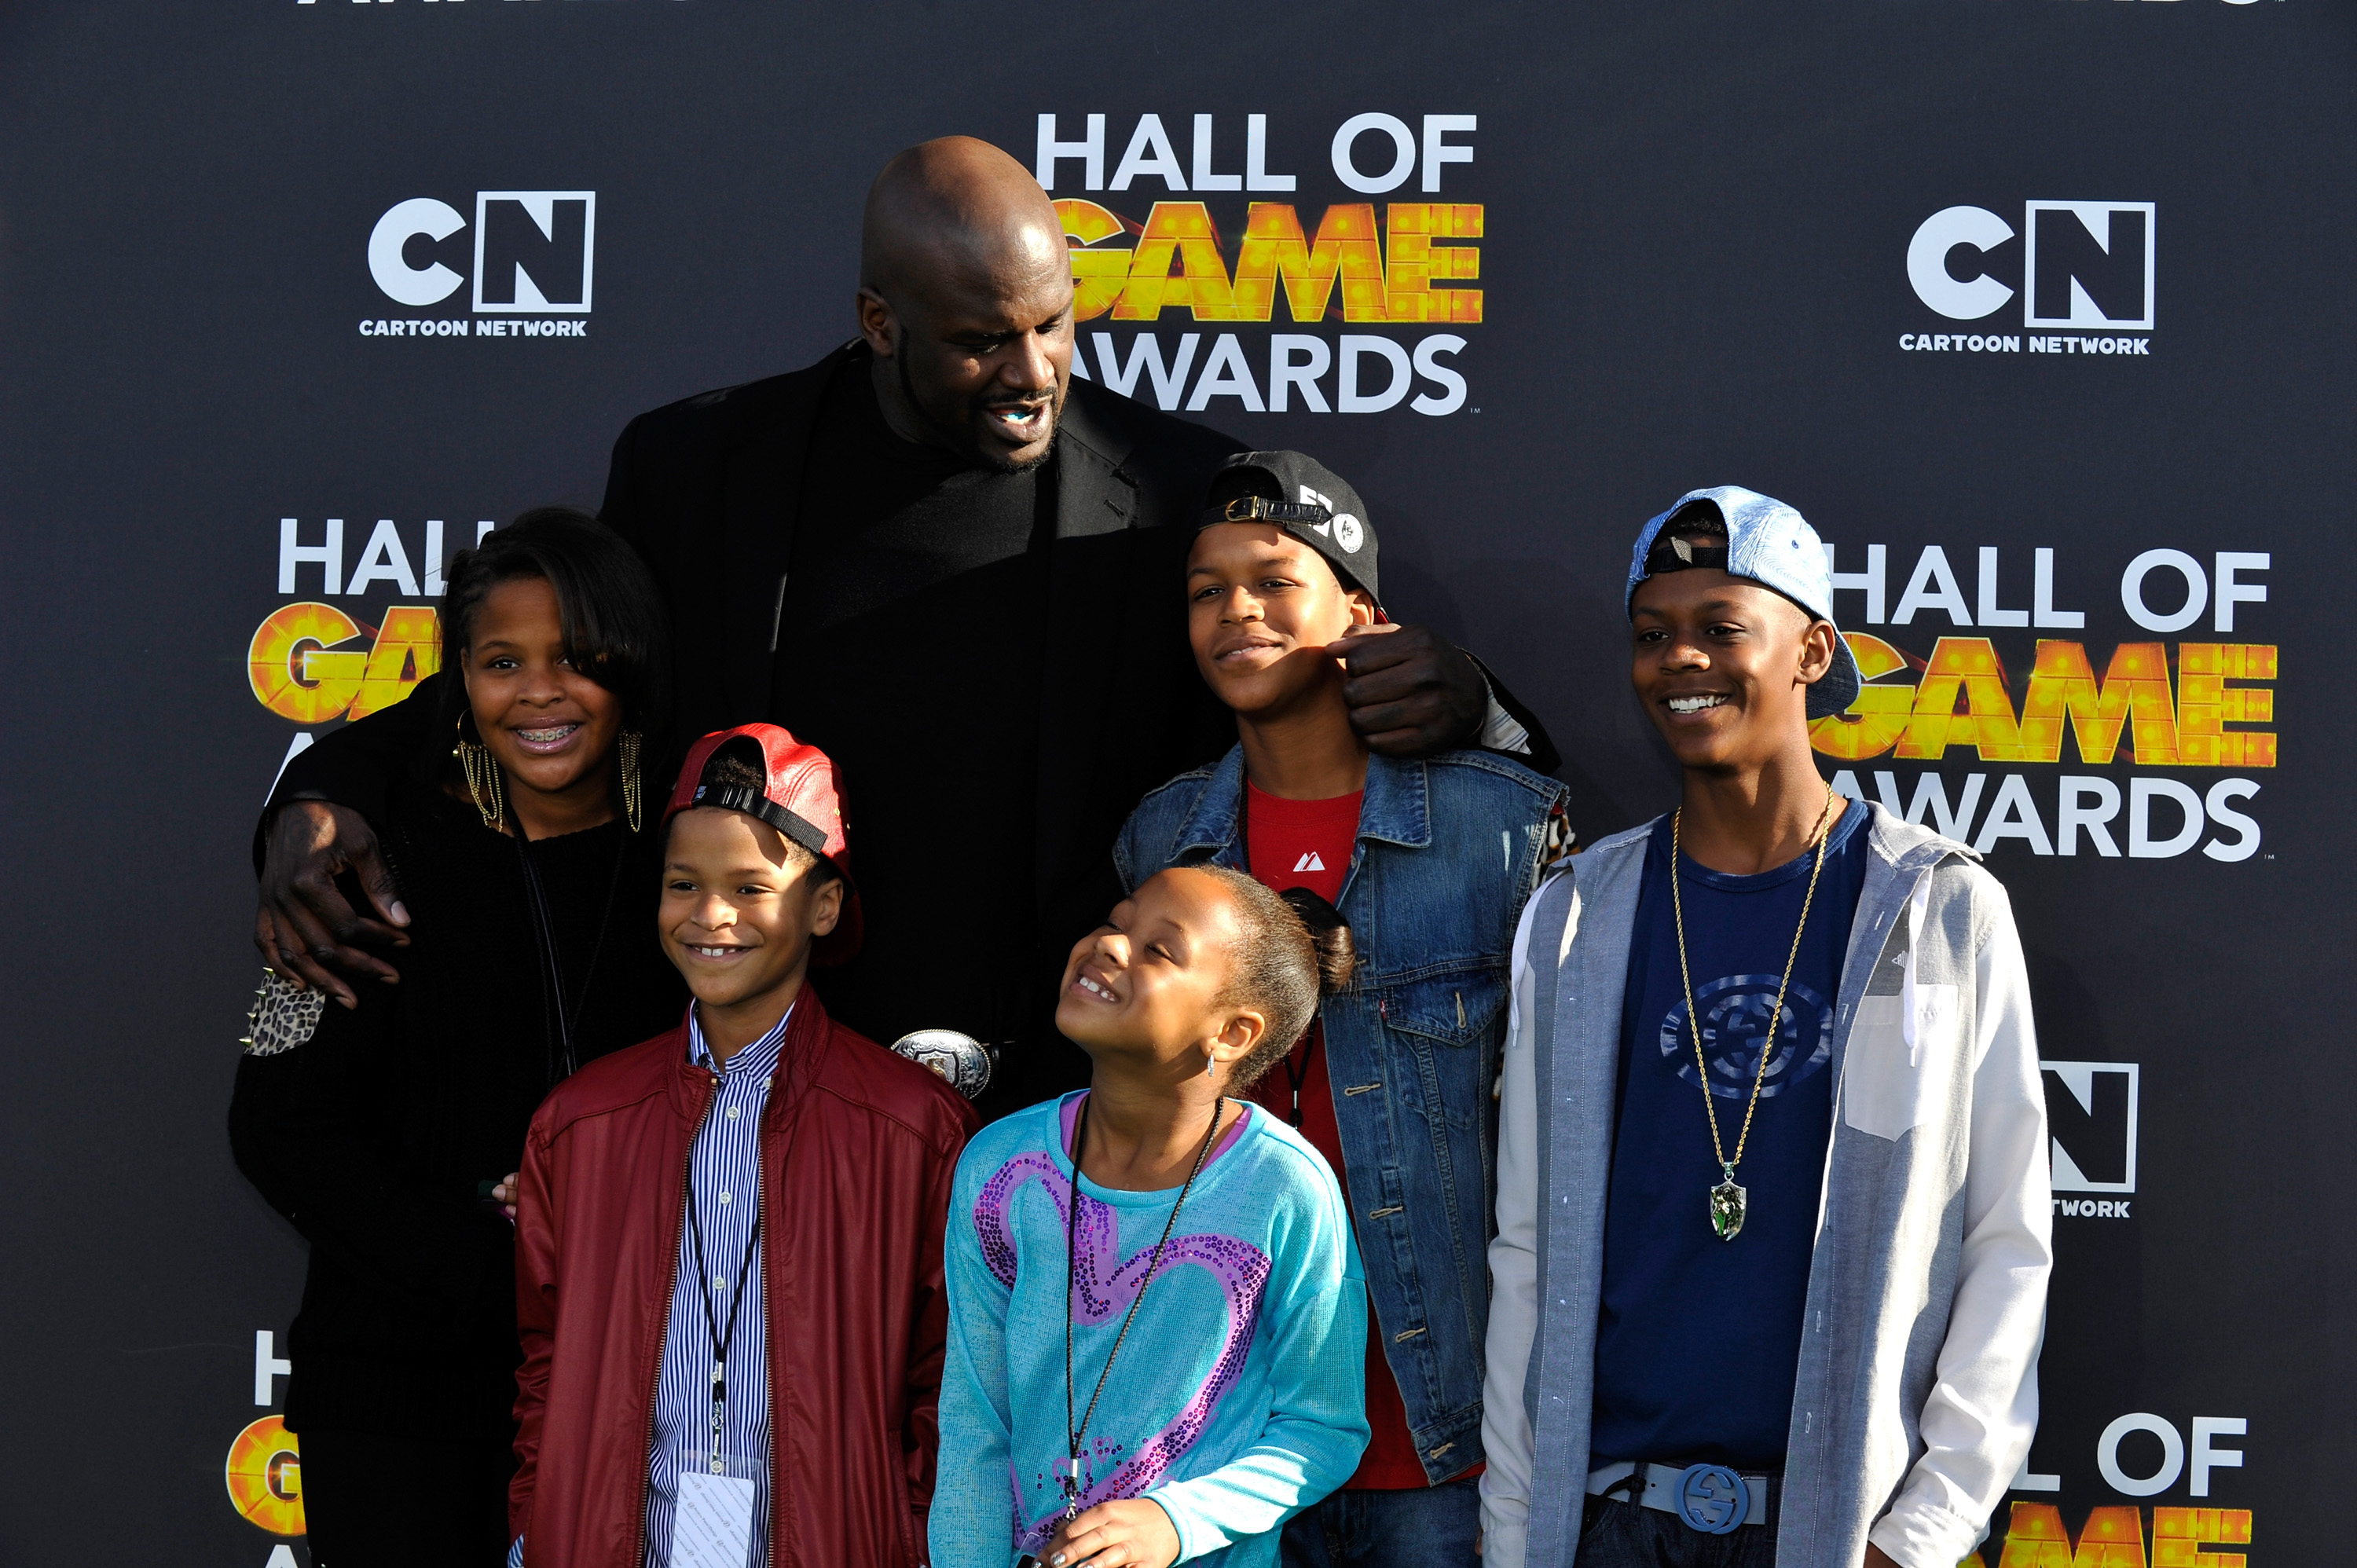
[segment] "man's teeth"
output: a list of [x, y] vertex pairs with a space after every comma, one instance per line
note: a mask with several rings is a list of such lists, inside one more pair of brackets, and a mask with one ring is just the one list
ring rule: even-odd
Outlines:
[[1692, 714], [1722, 704], [1727, 699], [1719, 694], [1670, 698], [1667, 704], [1672, 712], [1679, 714]]
[[1037, 408], [1003, 408], [996, 411], [996, 416], [1011, 425], [1027, 425], [1036, 421], [1041, 411]]

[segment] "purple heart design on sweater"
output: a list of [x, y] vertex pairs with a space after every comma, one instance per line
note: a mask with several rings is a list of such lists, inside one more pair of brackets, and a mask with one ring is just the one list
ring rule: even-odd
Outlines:
[[[1221, 1284], [1226, 1302], [1227, 1329], [1219, 1356], [1205, 1381], [1171, 1421], [1081, 1494], [1081, 1507], [1141, 1495], [1157, 1485], [1201, 1436], [1220, 1400], [1242, 1373], [1272, 1264], [1266, 1253], [1238, 1239], [1212, 1234], [1173, 1235], [1163, 1251], [1159, 1273], [1185, 1264], [1201, 1267]], [[1079, 1206], [1072, 1317], [1077, 1324], [1100, 1325], [1124, 1313], [1146, 1284], [1152, 1246], [1119, 1259], [1117, 1215], [1111, 1207], [1072, 1190], [1071, 1182], [1047, 1153], [1029, 1153], [1010, 1160], [985, 1182], [975, 1202], [974, 1221], [984, 1260], [994, 1276], [1011, 1290], [1017, 1280], [1017, 1254], [1009, 1223], [1010, 1204], [1020, 1188], [1036, 1179], [1055, 1207], [1061, 1223], [1069, 1219], [1068, 1202], [1077, 1196]], [[1035, 1521], [1024, 1519], [1019, 1485], [1011, 1474], [1018, 1548], [1033, 1552], [1046, 1544], [1062, 1513], [1060, 1506]]]

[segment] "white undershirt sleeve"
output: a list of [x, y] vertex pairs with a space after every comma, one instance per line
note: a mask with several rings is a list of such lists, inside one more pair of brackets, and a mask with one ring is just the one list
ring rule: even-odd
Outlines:
[[1537, 1316], [1535, 1295], [1539, 1167], [1533, 1047], [1534, 981], [1526, 949], [1540, 895], [1534, 895], [1526, 904], [1515, 938], [1510, 972], [1509, 1027], [1501, 1088], [1501, 1128], [1497, 1168], [1496, 1235], [1488, 1251], [1492, 1293], [1487, 1336], [1482, 1431], [1486, 1466], [1480, 1483], [1484, 1568], [1523, 1568], [1534, 1438], [1524, 1406], [1523, 1390]]

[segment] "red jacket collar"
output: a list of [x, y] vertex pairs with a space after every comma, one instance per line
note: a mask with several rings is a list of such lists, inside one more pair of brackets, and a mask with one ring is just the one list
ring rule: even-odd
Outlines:
[[[789, 1102], [816, 1078], [824, 1062], [833, 1032], [833, 1021], [807, 977], [792, 1006], [779, 1058], [782, 1093], [773, 1090], [770, 1103], [774, 1107]], [[689, 1062], [686, 1053], [693, 1002], [678, 1026], [663, 1037], [672, 1066], [665, 1080], [673, 1107], [684, 1122], [699, 1120], [710, 1093], [711, 1081], [705, 1070]]]

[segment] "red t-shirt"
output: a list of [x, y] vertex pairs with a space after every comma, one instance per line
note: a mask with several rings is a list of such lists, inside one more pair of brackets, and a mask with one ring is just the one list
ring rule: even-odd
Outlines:
[[[1255, 877], [1277, 892], [1304, 886], [1332, 903], [1338, 899], [1353, 854], [1362, 793], [1317, 800], [1292, 800], [1270, 796], [1247, 782], [1248, 865]], [[1348, 1182], [1320, 1026], [1315, 1023], [1286, 1058], [1262, 1078], [1251, 1095], [1267, 1112], [1288, 1120], [1329, 1164], [1347, 1193]], [[1361, 1465], [1345, 1486], [1359, 1489], [1409, 1489], [1427, 1486], [1398, 1387], [1383, 1350], [1370, 1301], [1365, 1406], [1372, 1435]]]

